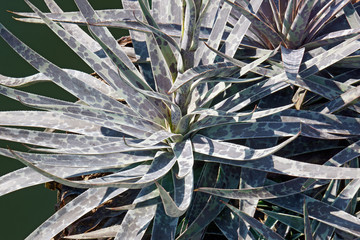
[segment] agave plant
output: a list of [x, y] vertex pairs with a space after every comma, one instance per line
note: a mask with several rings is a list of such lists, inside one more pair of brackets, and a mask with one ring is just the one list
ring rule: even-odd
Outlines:
[[[0, 177], [0, 195], [34, 185], [55, 181], [63, 193], [77, 191], [77, 196], [59, 208], [57, 212], [30, 234], [27, 239], [49, 239], [53, 238], [88, 239], [114, 238], [119, 239], [245, 239], [296, 239], [303, 235], [308, 239], [351, 239], [360, 236], [357, 194], [360, 186], [358, 165], [360, 128], [359, 107], [356, 102], [360, 95], [355, 70], [342, 73], [334, 66], [360, 49], [357, 12], [349, 1], [291, 1], [279, 0], [226, 1], [176, 0], [166, 1], [122, 0], [123, 9], [94, 10], [87, 0], [75, 0], [79, 12], [63, 12], [53, 0], [44, 0], [52, 13], [43, 13], [27, 0], [34, 13], [16, 13], [22, 21], [45, 24], [56, 34], [95, 71], [93, 75], [73, 69], [62, 69], [39, 55], [0, 25], [0, 36], [21, 56], [40, 72], [36, 75], [20, 78], [0, 76], [0, 93], [38, 111], [0, 111], [0, 139], [26, 144], [29, 152], [0, 148], [0, 154], [21, 161], [26, 167]], [[78, 102], [69, 102], [22, 91], [15, 88], [42, 80], [51, 81], [78, 98]], [[124, 28], [130, 31], [132, 47], [122, 47], [107, 28]], [[325, 33], [325, 25], [330, 20], [344, 23], [335, 35]], [[298, 91], [301, 100], [292, 101], [294, 86], [311, 92], [304, 105], [304, 95]], [[84, 226], [84, 216], [95, 218], [91, 226]], [[91, 36], [82, 30], [77, 24], [87, 26]], [[358, 62], [356, 57], [351, 59], [355, 66]], [[325, 37], [315, 38], [322, 32]]]

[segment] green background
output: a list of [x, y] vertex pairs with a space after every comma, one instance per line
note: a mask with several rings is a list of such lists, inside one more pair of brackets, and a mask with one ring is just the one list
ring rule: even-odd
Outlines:
[[[12, 240], [23, 239], [44, 221], [54, 213], [56, 198], [56, 192], [46, 189], [42, 183], [41, 185], [24, 189], [0, 197], [0, 239]], [[55, 64], [63, 68], [71, 68], [91, 72], [91, 70], [49, 29], [44, 25], [25, 23], [17, 21], [12, 18], [14, 15], [6, 10], [31, 12], [31, 10], [23, 0], [0, 0], [0, 22], [23, 42]], [[0, 39], [0, 74], [15, 77], [27, 76], [38, 72], [13, 51], [1, 37]], [[76, 100], [75, 98], [52, 83], [33, 84], [28, 87], [20, 88], [23, 90], [57, 98], [72, 101]], [[0, 168], [0, 176], [24, 166], [15, 160], [0, 156], [1, 167]], [[24, 110], [28, 108], [17, 102], [0, 95], [0, 111], [19, 110]], [[121, 8], [121, 0], [113, 1], [90, 0], [91, 5], [96, 9]], [[73, 11], [77, 10], [76, 6], [73, 0], [58, 0], [57, 2], [62, 9], [66, 11]], [[32, 0], [31, 2], [41, 10], [49, 12], [42, 0]], [[0, 147], [22, 148], [17, 144], [10, 144], [0, 140]], [[125, 32], [111, 30], [116, 37], [120, 37]]]

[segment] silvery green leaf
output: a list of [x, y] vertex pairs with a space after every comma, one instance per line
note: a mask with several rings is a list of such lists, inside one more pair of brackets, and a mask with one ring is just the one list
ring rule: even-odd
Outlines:
[[193, 175], [191, 170], [191, 172], [181, 179], [174, 176], [173, 178], [174, 186], [174, 201], [166, 190], [158, 183], [156, 183], [158, 189], [160, 194], [165, 212], [167, 216], [174, 217], [179, 217], [185, 213], [189, 206], [192, 198], [193, 184]]
[[251, 12], [235, 2], [235, 3], [232, 2], [228, 0], [224, 0], [228, 3], [234, 8], [243, 14], [252, 24], [254, 26], [262, 32], [266, 32], [266, 36], [270, 39], [272, 47], [277, 47], [282, 40], [282, 37], [270, 26], [259, 18], [252, 12]]
[[302, 42], [306, 35], [303, 33], [306, 31], [307, 25], [313, 5], [317, 1], [313, 0], [309, 0], [301, 6], [300, 6], [298, 11], [294, 19], [288, 32], [286, 38], [289, 42], [290, 46], [287, 47], [291, 48], [297, 48]]
[[346, 19], [352, 29], [355, 29], [360, 28], [360, 18], [355, 8], [352, 4], [348, 4], [341, 10], [343, 10], [346, 17]]
[[304, 223], [304, 232], [305, 240], [313, 240], [312, 234], [310, 221], [308, 211], [306, 199], [304, 201], [303, 207]]
[[[230, 56], [234, 56], [239, 46], [242, 41], [252, 22], [244, 15], [241, 15], [241, 16], [233, 27], [233, 28], [229, 35], [224, 43], [223, 47], [221, 47], [225, 49], [225, 54], [229, 55]], [[256, 14], [258, 10], [263, 2], [263, 0], [253, 0], [249, 2], [249, 8], [251, 8], [253, 14]]]
[[217, 63], [215, 64], [195, 67], [188, 70], [183, 74], [178, 76], [172, 87], [169, 91], [169, 93], [173, 93], [175, 91], [179, 88], [187, 83], [192, 82], [206, 78], [217, 77], [227, 77], [232, 75], [238, 71], [238, 67], [237, 67], [230, 63]]
[[351, 168], [333, 167], [314, 164], [301, 162], [272, 155], [261, 159], [256, 160], [244, 161], [233, 161], [228, 159], [215, 157], [196, 153], [193, 158], [197, 161], [201, 161], [219, 163], [240, 167], [249, 168], [258, 170], [263, 171], [276, 173], [305, 178], [313, 178], [314, 175], [318, 179], [355, 179], [359, 178], [359, 169], [355, 168]]
[[275, 211], [271, 211], [262, 209], [260, 211], [266, 214], [266, 215], [276, 219], [281, 222], [302, 233], [304, 232], [304, 221], [303, 217], [298, 216], [290, 214], [280, 213]]
[[[207, 44], [212, 47], [216, 49], [219, 47], [221, 40], [226, 28], [225, 27], [231, 11], [231, 6], [228, 4], [223, 4], [221, 8], [220, 9], [217, 5], [217, 18], [216, 18], [210, 34], [208, 37]], [[201, 64], [205, 65], [214, 63], [214, 62], [216, 55], [215, 53], [210, 51], [204, 44], [200, 44], [198, 48], [195, 53], [195, 64], [197, 65]], [[214, 1], [215, 3], [213, 4], [220, 4], [220, 2], [218, 1]]]
[[[38, 70], [42, 73], [47, 76], [55, 82], [66, 90], [79, 98], [90, 105], [96, 107], [103, 108], [107, 109], [111, 111], [117, 111], [123, 113], [127, 113], [132, 115], [136, 115], [136, 113], [121, 103], [112, 98], [108, 97], [92, 87], [87, 85], [83, 82], [65, 72], [61, 69], [46, 60], [29, 48], [15, 37], [9, 32], [0, 24], [0, 34], [8, 44], [23, 57], [28, 61]], [[69, 82], [71, 82], [71, 86], [69, 86]], [[92, 94], [88, 94], [89, 91]]]
[[[213, 195], [231, 199], [267, 199], [287, 196], [302, 192], [305, 189], [301, 188], [306, 181], [306, 179], [297, 178], [295, 179], [280, 183], [276, 183], [274, 184], [261, 187], [246, 188], [240, 189], [225, 189], [207, 188], [201, 187], [195, 191], [204, 192]], [[328, 181], [324, 181], [314, 184], [310, 187], [308, 189], [316, 188], [324, 185]]]
[[[225, 205], [224, 205], [219, 201], [221, 198], [216, 197], [212, 197], [206, 202], [201, 205], [197, 210], [201, 210], [196, 217], [184, 231], [178, 236], [177, 240], [181, 240], [188, 239], [195, 235], [201, 231], [220, 214]], [[230, 188], [235, 187], [238, 185], [239, 169], [227, 166], [228, 165], [220, 165], [221, 170], [218, 177], [216, 181], [215, 187], [225, 186]], [[226, 199], [222, 199], [224, 201], [229, 201]], [[209, 179], [210, 181], [213, 179]]]
[[157, 207], [155, 216], [152, 229], [151, 238], [151, 239], [155, 240], [160, 239], [175, 239], [176, 229], [178, 222], [178, 218], [176, 217], [169, 217], [165, 212], [164, 208], [162, 204], [159, 204]]
[[266, 200], [266, 201], [292, 211], [302, 214], [303, 201], [306, 200], [307, 202], [308, 212], [310, 217], [319, 221], [326, 224], [341, 230], [356, 236], [360, 236], [360, 221], [358, 218], [327, 204], [302, 194], [297, 194], [282, 198], [274, 199], [270, 199]]
[[186, 140], [181, 142], [175, 143], [173, 147], [173, 151], [177, 159], [177, 162], [179, 170], [177, 174], [176, 175], [179, 179], [183, 178], [192, 171], [194, 162], [193, 153], [192, 141], [189, 139]]
[[55, 112], [51, 112], [25, 111], [2, 111], [0, 114], [0, 125], [5, 126], [25, 126], [32, 127], [49, 128], [71, 132], [85, 135], [90, 136], [101, 136], [104, 134], [102, 130], [103, 126], [88, 121], [77, 119], [75, 122], [73, 118], [63, 115], [65, 114]]
[[89, 28], [105, 51], [116, 65], [121, 72], [126, 78], [130, 82], [134, 85], [141, 88], [149, 90], [152, 88], [147, 84], [129, 58], [124, 52], [121, 47], [115, 39], [107, 28], [99, 26], [93, 26], [90, 24], [96, 23], [100, 21], [99, 17], [88, 2], [83, 0], [78, 0], [74, 2], [76, 2], [78, 7], [86, 20]]
[[305, 47], [298, 49], [289, 49], [282, 46], [281, 47], [281, 55], [287, 77], [292, 80], [296, 80], [298, 73], [302, 60], [305, 51]]
[[354, 104], [358, 102], [360, 94], [360, 87], [356, 87], [342, 94], [335, 99], [327, 103], [321, 112], [324, 113], [333, 113], [341, 110]]
[[167, 139], [172, 138], [176, 139], [177, 138], [181, 138], [183, 137], [179, 134], [174, 134], [168, 131], [164, 130], [159, 130], [151, 135], [147, 138], [138, 143], [134, 144], [128, 144], [132, 147], [136, 147], [140, 148], [150, 146], [156, 145], [156, 144], [164, 142]]
[[[18, 155], [29, 160], [31, 162], [35, 164], [45, 165], [52, 166], [78, 168], [99, 168], [117, 168], [126, 166], [131, 164], [148, 161], [153, 159], [155, 155], [155, 151], [140, 151], [117, 153], [112, 154], [92, 155], [77, 155], [75, 154], [71, 155], [65, 154], [42, 154], [13, 151]], [[0, 148], [0, 155], [6, 156], [11, 158], [15, 157], [6, 149]]]
[[0, 139], [10, 141], [20, 142], [26, 144], [31, 144], [45, 147], [54, 148], [68, 148], [73, 147], [84, 148], [90, 146], [96, 146], [119, 141], [119, 138], [115, 137], [96, 137], [74, 134], [54, 133], [50, 133], [38, 131], [22, 129], [10, 128], [0, 127]]
[[234, 213], [228, 208], [224, 208], [222, 212], [218, 215], [214, 222], [216, 225], [221, 231], [227, 239], [238, 239], [240, 238], [240, 234], [239, 234], [242, 228], [246, 228], [246, 226], [244, 222], [239, 216]]
[[[358, 191], [360, 187], [360, 180], [358, 179], [354, 179], [348, 184], [346, 186], [336, 198], [331, 205], [341, 210], [346, 211], [350, 203], [355, 196]], [[327, 225], [323, 223], [320, 223], [314, 232], [314, 238], [330, 236], [332, 235], [336, 227], [334, 228]]]
[[252, 217], [245, 213], [244, 213], [231, 205], [224, 202], [223, 203], [239, 216], [245, 221], [250, 224], [250, 226], [257, 230], [257, 231], [267, 239], [279, 239], [279, 240], [283, 239], [282, 237], [273, 231], [265, 225], [260, 222]]
[[116, 189], [112, 188], [96, 188], [94, 189], [90, 189], [81, 194], [70, 202], [60, 209], [53, 215], [43, 223], [29, 235], [26, 239], [28, 240], [33, 239], [37, 239], [41, 240], [50, 239], [54, 237], [61, 231], [84, 215], [94, 208], [102, 204], [116, 196], [126, 191], [127, 189], [120, 188]]
[[[154, 217], [156, 212], [156, 205], [151, 205], [153, 206], [148, 206], [143, 208], [130, 210], [127, 212], [120, 226], [116, 235], [115, 240], [130, 239], [141, 239], [145, 232], [150, 222]], [[145, 198], [149, 198], [149, 196], [154, 197], [158, 196], [159, 194], [158, 190], [152, 185], [142, 189], [136, 198], [133, 203], [141, 202]]]
[[233, 161], [241, 161], [254, 160], [268, 156], [273, 154], [279, 150], [298, 137], [300, 133], [298, 133], [280, 144], [274, 147], [263, 149], [254, 149], [241, 145], [224, 142], [216, 141], [206, 137], [199, 134], [195, 135], [192, 139], [193, 148], [195, 152], [212, 156], [217, 157], [229, 159]]
[[90, 239], [107, 238], [111, 238], [115, 237], [120, 228], [120, 225], [112, 225], [114, 226], [98, 229], [100, 230], [96, 230], [80, 234], [74, 234], [69, 236], [65, 236], [62, 238], [69, 239]]

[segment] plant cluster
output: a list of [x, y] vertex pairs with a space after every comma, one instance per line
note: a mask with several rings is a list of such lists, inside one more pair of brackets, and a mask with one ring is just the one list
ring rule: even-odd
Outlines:
[[[0, 24], [0, 36], [39, 73], [28, 77], [16, 78], [0, 75], [0, 93], [34, 109], [30, 111], [0, 111], [0, 139], [26, 144], [29, 151], [0, 148], [0, 154], [20, 161], [25, 167], [0, 177], [0, 195], [38, 184], [55, 181], [61, 193], [61, 208], [29, 235], [27, 239], [179, 239], [354, 239], [360, 235], [358, 190], [360, 186], [360, 106], [358, 102], [360, 95], [359, 77], [360, 21], [356, 4], [348, 0], [132, 0], [122, 0], [123, 9], [94, 10], [87, 0], [75, 0], [79, 12], [63, 12], [53, 0], [44, 0], [51, 12], [45, 14], [27, 0], [34, 13], [15, 12], [20, 21], [45, 24], [75, 52], [96, 74], [91, 74], [72, 69], [58, 67], [38, 54], [19, 40]], [[75, 103], [21, 91], [20, 86], [50, 80], [79, 99]], [[131, 45], [120, 45], [107, 28], [129, 29]], [[66, 196], [75, 192], [76, 196], [65, 201]], [[91, 34], [83, 30], [80, 26], [86, 26]]]

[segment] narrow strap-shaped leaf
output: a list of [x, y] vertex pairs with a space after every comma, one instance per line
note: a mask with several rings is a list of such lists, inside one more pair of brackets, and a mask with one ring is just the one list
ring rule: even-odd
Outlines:
[[70, 202], [60, 209], [53, 215], [43, 223], [26, 238], [27, 240], [34, 239], [44, 240], [53, 238], [57, 234], [61, 231], [84, 215], [91, 210], [111, 199], [116, 196], [126, 191], [128, 189], [118, 188], [120, 189], [108, 188], [96, 188], [94, 189], [90, 189], [81, 194]]
[[110, 137], [97, 137], [87, 136], [75, 134], [51, 133], [44, 132], [31, 130], [21, 129], [12, 128], [0, 127], [0, 139], [10, 141], [20, 142], [26, 144], [31, 144], [45, 147], [54, 148], [62, 148], [74, 147], [83, 148], [89, 146], [94, 146], [99, 145], [116, 142], [122, 138]]
[[274, 147], [263, 149], [254, 149], [244, 146], [225, 142], [221, 142], [215, 141], [209, 138], [202, 136], [198, 134], [193, 137], [192, 140], [194, 151], [199, 153], [222, 158], [230, 159], [234, 161], [238, 160], [240, 161], [253, 160], [265, 157], [270, 155], [276, 152], [298, 137], [300, 133], [298, 133], [280, 144]]
[[267, 239], [275, 239], [282, 240], [283, 238], [279, 235], [273, 231], [265, 225], [260, 222], [252, 217], [245, 213], [244, 213], [231, 205], [224, 202], [223, 203], [239, 216], [248, 223], [262, 235]]
[[114, 226], [102, 228], [94, 231], [82, 233], [83, 234], [75, 234], [63, 237], [65, 238], [63, 239], [89, 239], [110, 238], [114, 238], [119, 230], [120, 229], [120, 225], [112, 225]]
[[79, 154], [83, 155], [102, 154], [106, 154], [123, 152], [134, 151], [153, 150], [170, 148], [169, 146], [161, 143], [157, 144], [153, 146], [142, 146], [142, 148], [130, 146], [133, 144], [139, 143], [141, 140], [124, 140], [121, 138], [117, 138], [120, 140], [113, 142], [109, 143], [95, 146], [89, 146], [80, 148], [78, 147], [59, 148], [55, 149], [41, 148], [29, 148], [36, 151], [42, 151], [50, 153]]
[[297, 48], [302, 42], [305, 36], [304, 33], [307, 26], [311, 11], [313, 6], [315, 2], [315, 0], [309, 0], [300, 7], [300, 8], [292, 23], [287, 35], [287, 39], [289, 42], [290, 46], [287, 47], [292, 48]]
[[[185, 231], [180, 234], [177, 240], [182, 240], [189, 239], [201, 231], [206, 227], [218, 216], [223, 209], [225, 205], [218, 201], [222, 198], [212, 197], [206, 202], [202, 204], [199, 208], [200, 212], [195, 216], [196, 218], [190, 224]], [[238, 185], [238, 181], [239, 173], [238, 169], [225, 165], [220, 165], [221, 171], [219, 171], [219, 175], [216, 181], [215, 187], [223, 186], [225, 187], [234, 188]], [[229, 201], [226, 199], [222, 199], [224, 201]]]
[[304, 201], [303, 207], [304, 223], [304, 232], [305, 240], [313, 240], [311, 228], [309, 216], [308, 211], [306, 199]]
[[[246, 16], [242, 15], [238, 20], [224, 43], [225, 44], [221, 47], [225, 49], [225, 54], [229, 55], [230, 56], [234, 56], [247, 31], [251, 24], [251, 22]], [[252, 14], [256, 14], [261, 5], [263, 1], [264, 0], [254, 0], [250, 1], [249, 6], [251, 6]]]
[[[222, 197], [232, 199], [267, 199], [287, 196], [302, 192], [303, 191], [302, 186], [307, 180], [298, 178], [281, 183], [277, 183], [261, 187], [248, 188], [238, 189], [225, 189], [207, 188], [201, 187], [195, 191], [203, 192]], [[329, 181], [323, 181], [311, 186], [311, 190], [313, 188], [319, 187], [328, 182]]]
[[135, 144], [131, 144], [132, 147], [138, 147], [140, 148], [144, 146], [144, 147], [156, 145], [156, 144], [164, 142], [166, 139], [173, 138], [178, 138], [182, 136], [180, 135], [171, 133], [165, 130], [161, 130], [154, 133], [147, 138], [138, 143]]
[[258, 18], [254, 13], [250, 12], [235, 2], [235, 3], [232, 2], [228, 0], [224, 0], [228, 3], [235, 9], [237, 10], [251, 22], [253, 26], [254, 26], [262, 32], [266, 32], [267, 36], [270, 40], [272, 44], [272, 48], [278, 46], [280, 42], [283, 42], [281, 36], [270, 26]]
[[193, 175], [191, 170], [190, 173], [183, 178], [179, 180], [176, 176], [173, 177], [174, 185], [174, 201], [169, 194], [160, 184], [156, 183], [159, 190], [160, 195], [164, 208], [166, 214], [171, 217], [179, 217], [185, 213], [189, 206], [192, 198], [193, 186]]
[[245, 222], [237, 215], [234, 213], [228, 208], [224, 208], [222, 212], [221, 212], [214, 221], [216, 225], [221, 231], [227, 239], [241, 239], [240, 236], [240, 232], [242, 228], [246, 228]]
[[[94, 155], [80, 155], [72, 154], [74, 155], [62, 154], [45, 154], [29, 153], [13, 151], [18, 155], [24, 158], [29, 159], [29, 161], [35, 164], [63, 167], [82, 168], [98, 168], [105, 167], [112, 168], [110, 167], [116, 168], [136, 163], [148, 161], [153, 159], [155, 155], [155, 151], [139, 151], [119, 153], [112, 154]], [[6, 156], [11, 158], [15, 157], [6, 149], [0, 148], [0, 155]]]
[[[207, 44], [212, 47], [216, 49], [218, 48], [222, 39], [222, 36], [225, 30], [225, 27], [231, 11], [231, 6], [228, 4], [223, 4], [221, 8], [220, 9], [220, 5], [219, 5], [221, 1], [214, 1], [215, 6], [214, 7], [216, 6], [217, 10], [218, 17], [217, 17], [213, 26], [209, 38], [208, 36]], [[201, 43], [195, 53], [195, 66], [201, 64], [205, 65], [214, 63], [215, 58], [216, 54], [208, 50], [205, 45], [202, 44]]]
[[351, 28], [354, 29], [360, 28], [360, 18], [357, 12], [352, 4], [347, 4], [342, 9], [344, 12], [347, 20]]
[[279, 49], [279, 47], [275, 48], [274, 50], [270, 51], [262, 56], [256, 60], [250, 63], [245, 65], [243, 62], [229, 56], [213, 48], [206, 44], [207, 47], [218, 55], [222, 57], [235, 65], [241, 67], [239, 77], [240, 75], [240, 77], [244, 75], [255, 68], [259, 65], [265, 61], [269, 58], [275, 55]]
[[[130, 210], [127, 212], [120, 226], [116, 235], [115, 240], [130, 239], [141, 239], [145, 232], [150, 222], [154, 217], [156, 212], [156, 205], [151, 205], [153, 206], [148, 206], [143, 208]], [[145, 198], [149, 198], [149, 196], [154, 197], [158, 196], [159, 194], [156, 188], [152, 185], [142, 189], [136, 198], [133, 203], [141, 202]]]
[[84, 16], [89, 25], [88, 26], [90, 30], [94, 33], [97, 39], [101, 41], [100, 45], [104, 47], [104, 49], [118, 67], [120, 71], [124, 74], [129, 82], [138, 87], [149, 90], [151, 89], [149, 85], [142, 78], [138, 70], [133, 64], [129, 58], [123, 51], [121, 47], [111, 34], [107, 28], [98, 26], [92, 26], [91, 24], [99, 22], [100, 20], [96, 13], [87, 0], [75, 0], [76, 3], [81, 12]]
[[195, 67], [188, 70], [183, 74], [179, 76], [178, 77], [169, 91], [169, 93], [172, 93], [185, 84], [189, 82], [194, 81], [199, 79], [215, 77], [225, 77], [230, 76], [236, 72], [237, 70], [238, 72], [238, 67], [237, 67], [230, 63], [217, 63], [215, 64]]
[[273, 218], [285, 224], [298, 231], [302, 233], [304, 232], [304, 221], [303, 217], [298, 216], [290, 214], [281, 213], [274, 211], [270, 211], [262, 209], [259, 210], [264, 213], [268, 216]]
[[305, 48], [295, 49], [289, 49], [282, 46], [281, 47], [281, 54], [282, 60], [285, 70], [287, 77], [292, 80], [296, 80], [300, 67], [305, 50]]
[[266, 201], [279, 206], [298, 213], [302, 214], [302, 210], [304, 198], [307, 202], [308, 212], [310, 217], [331, 226], [356, 236], [360, 236], [360, 220], [354, 216], [351, 215], [334, 207], [310, 197], [303, 194], [298, 194], [276, 199], [270, 199], [266, 200]]
[[152, 240], [165, 239], [175, 239], [175, 235], [179, 217], [169, 217], [165, 212], [164, 208], [162, 204], [158, 204], [157, 207], [155, 216], [152, 229], [151, 238]]
[[[122, 113], [126, 113], [132, 115], [136, 115], [136, 113], [132, 110], [123, 104], [103, 94], [97, 90], [68, 74], [61, 69], [46, 60], [32, 50], [20, 41], [9, 32], [0, 23], [0, 34], [4, 39], [16, 51], [26, 60], [30, 62], [35, 68], [51, 79], [57, 84], [90, 105], [95, 107], [109, 109], [107, 110], [116, 111]], [[71, 82], [71, 87], [69, 86], [69, 82]], [[72, 87], [75, 85], [76, 87]]]
[[248, 168], [255, 169], [262, 171], [270, 172], [305, 178], [313, 178], [314, 175], [318, 179], [355, 179], [359, 178], [359, 174], [360, 170], [356, 168], [347, 168], [333, 167], [320, 165], [301, 162], [272, 155], [261, 159], [256, 160], [244, 161], [232, 161], [228, 159], [214, 157], [207, 155], [197, 154], [197, 152], [194, 156], [195, 160], [208, 162], [212, 162], [225, 164], [235, 166]]
[[173, 149], [175, 156], [176, 156], [179, 169], [179, 170], [176, 177], [180, 179], [183, 178], [192, 171], [192, 169], [194, 162], [193, 153], [193, 149], [192, 144], [190, 138], [186, 140], [181, 142], [176, 143], [173, 147]]
[[[360, 180], [358, 179], [354, 179], [348, 184], [336, 198], [332, 204], [331, 205], [341, 210], [346, 211], [346, 210], [350, 203], [353, 198], [358, 191], [360, 187]], [[335, 228], [329, 226], [323, 223], [320, 223], [314, 232], [314, 238], [330, 236], [332, 235], [335, 229]]]
[[359, 86], [357, 87], [352, 89], [340, 95], [340, 96], [333, 100], [327, 103], [321, 112], [322, 113], [333, 113], [341, 110], [352, 105], [353, 104], [358, 102], [359, 101], [360, 93], [360, 88]]
[[65, 131], [81, 134], [89, 136], [98, 136], [103, 135], [101, 130], [102, 126], [91, 122], [77, 119], [79, 120], [74, 121], [74, 119], [63, 114], [54, 112], [22, 111], [2, 111], [0, 114], [0, 125], [5, 126], [26, 126], [31, 127], [50, 128]]

